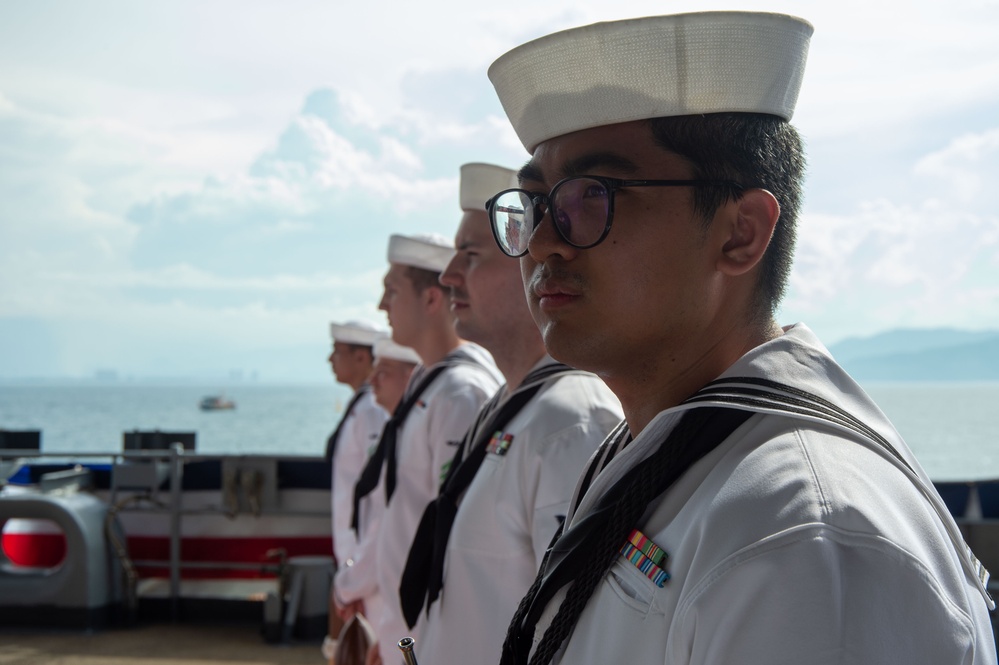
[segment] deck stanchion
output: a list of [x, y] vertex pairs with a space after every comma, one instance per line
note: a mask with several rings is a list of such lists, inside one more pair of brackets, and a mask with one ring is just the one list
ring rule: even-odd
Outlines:
[[181, 549], [182, 482], [184, 449], [182, 443], [173, 443], [170, 447], [170, 462], [171, 468], [170, 477], [171, 503], [170, 526], [170, 580], [171, 612], [172, 620], [177, 623], [180, 619], [180, 615]]

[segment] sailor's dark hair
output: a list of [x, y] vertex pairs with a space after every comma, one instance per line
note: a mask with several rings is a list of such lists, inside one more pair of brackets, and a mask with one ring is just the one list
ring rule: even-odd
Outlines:
[[432, 287], [440, 289], [446, 293], [450, 291], [443, 288], [439, 281], [440, 277], [440, 273], [435, 271], [407, 265], [405, 273], [411, 282], [417, 293], [421, 293], [427, 289]]
[[340, 343], [344, 346], [351, 352], [356, 351], [363, 351], [367, 352], [373, 362], [373, 346], [364, 344], [352, 343]]
[[[772, 318], [785, 293], [793, 260], [797, 220], [801, 204], [805, 162], [802, 140], [793, 125], [778, 116], [753, 113], [719, 113], [658, 118], [649, 121], [654, 140], [662, 148], [684, 158], [694, 166], [693, 178], [735, 181], [747, 189], [760, 188], [768, 190], [776, 197], [781, 210], [770, 244], [762, 260], [756, 300], [753, 315]], [[703, 187], [695, 189], [694, 208], [707, 222], [727, 199], [740, 196], [737, 190], [721, 187]]]

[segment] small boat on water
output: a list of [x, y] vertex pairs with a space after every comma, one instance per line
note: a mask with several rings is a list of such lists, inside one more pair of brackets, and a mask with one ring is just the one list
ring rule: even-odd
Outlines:
[[236, 404], [231, 400], [226, 399], [225, 397], [216, 395], [217, 396], [207, 396], [202, 399], [199, 404], [199, 408], [204, 411], [225, 410], [236, 409]]

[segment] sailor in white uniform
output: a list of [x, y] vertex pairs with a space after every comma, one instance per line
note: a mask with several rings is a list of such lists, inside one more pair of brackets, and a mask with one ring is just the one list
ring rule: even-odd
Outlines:
[[394, 412], [404, 394], [412, 373], [420, 363], [419, 357], [413, 349], [394, 343], [389, 336], [377, 340], [373, 346], [374, 364], [370, 380], [372, 391], [376, 402], [389, 413]]
[[[330, 323], [330, 335], [333, 339], [333, 349], [328, 359], [337, 381], [351, 387], [354, 391], [335, 429], [326, 442], [326, 461], [331, 465], [331, 512], [333, 523], [333, 556], [335, 561], [346, 561], [353, 556], [358, 544], [349, 523], [354, 506], [354, 486], [368, 458], [368, 450], [376, 444], [389, 415], [387, 411], [376, 403], [368, 381], [373, 365], [373, 345], [378, 338], [388, 336], [388, 330], [369, 321], [347, 321], [347, 323]], [[323, 655], [329, 654], [333, 648], [342, 623], [336, 613], [333, 589], [331, 585], [330, 595], [329, 632], [323, 642]]]
[[585, 463], [603, 439], [623, 419], [618, 400], [596, 376], [566, 367], [549, 357], [523, 296], [518, 262], [502, 253], [493, 239], [484, 202], [497, 191], [516, 186], [516, 172], [495, 165], [474, 163], [461, 166], [460, 190], [463, 215], [455, 240], [456, 254], [441, 276], [441, 283], [449, 287], [457, 334], [488, 348], [507, 381], [495, 397], [484, 406], [436, 502], [429, 506], [410, 552], [400, 591], [409, 624], [419, 621], [416, 653], [420, 662], [450, 665], [485, 662], [500, 650], [509, 620], [534, 578], [545, 551], [567, 511], [570, 497]]
[[[354, 465], [352, 474], [340, 479], [344, 496], [338, 495], [334, 485], [334, 496], [343, 501], [341, 518], [345, 535], [335, 532], [343, 543], [349, 538], [354, 547], [348, 552], [337, 551], [339, 561], [346, 566], [350, 566], [358, 556], [357, 552], [356, 533], [351, 525], [354, 502], [354, 486], [369, 457], [376, 447], [383, 426], [400, 401], [411, 374], [419, 362], [419, 357], [413, 349], [394, 343], [386, 332], [376, 338], [371, 348], [374, 361], [370, 377], [370, 395], [382, 410], [383, 417], [378, 431], [367, 447], [351, 460]], [[330, 609], [330, 634], [324, 639], [322, 653], [327, 660], [332, 660], [337, 646], [338, 634], [342, 628], [343, 622], [337, 610], [335, 596], [331, 594]], [[378, 612], [382, 606], [381, 600], [376, 588], [373, 586], [360, 595], [360, 602], [355, 606], [369, 612]], [[362, 518], [363, 525], [358, 529], [376, 531], [383, 511], [379, 509], [379, 504], [371, 503], [367, 512]], [[334, 505], [334, 527], [337, 523], [337, 509]]]
[[332, 465], [332, 507], [334, 556], [339, 563], [352, 558], [356, 547], [356, 537], [350, 525], [353, 508], [353, 488], [367, 460], [370, 451], [377, 443], [389, 413], [376, 402], [368, 381], [373, 369], [373, 347], [377, 340], [388, 335], [388, 330], [370, 322], [360, 321], [350, 321], [343, 323], [331, 323], [333, 346], [329, 361], [337, 381], [350, 386], [354, 392], [334, 432], [328, 439], [326, 456]]
[[790, 124], [813, 26], [792, 16], [745, 12], [708, 12], [596, 24], [543, 37], [501, 56], [488, 71], [506, 111], [532, 159], [520, 170], [520, 188], [491, 199], [490, 217], [498, 243], [509, 256], [519, 256], [529, 304], [552, 357], [598, 374], [621, 400], [627, 423], [610, 436], [584, 472], [563, 531], [546, 556], [541, 573], [515, 614], [502, 652], [501, 663], [767, 664], [996, 663], [987, 579], [935, 489], [891, 424], [803, 324], [780, 328], [773, 319], [790, 270], [804, 163], [800, 137]]
[[378, 612], [366, 607], [366, 615], [377, 633], [382, 657], [387, 664], [402, 660], [395, 643], [407, 631], [398, 597], [399, 583], [408, 550], [424, 507], [436, 496], [442, 475], [481, 406], [497, 390], [501, 378], [489, 353], [477, 345], [460, 339], [453, 330], [449, 294], [438, 284], [439, 274], [454, 254], [453, 244], [439, 236], [391, 236], [388, 253], [390, 268], [384, 280], [385, 292], [379, 307], [387, 312], [394, 342], [414, 348], [423, 363], [413, 372], [407, 392], [387, 424], [377, 451], [372, 455], [355, 489], [355, 517], [369, 510], [384, 510], [376, 530], [361, 531], [359, 551], [351, 565], [340, 569], [334, 578], [338, 605], [348, 614], [373, 587], [381, 595], [382, 607]]

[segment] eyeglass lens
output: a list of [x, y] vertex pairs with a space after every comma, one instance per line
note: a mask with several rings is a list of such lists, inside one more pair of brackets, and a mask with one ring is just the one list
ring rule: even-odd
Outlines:
[[527, 244], [534, 226], [534, 204], [527, 192], [520, 190], [509, 190], [498, 195], [492, 205], [491, 214], [495, 235], [501, 249], [510, 256], [521, 256], [526, 252]]
[[606, 186], [601, 182], [590, 178], [576, 178], [564, 181], [552, 193], [551, 206], [555, 223], [562, 237], [570, 244], [577, 247], [589, 247], [599, 241], [605, 229], [609, 210], [609, 193]]
[[[605, 231], [609, 213], [610, 197], [608, 189], [601, 181], [585, 177], [563, 180], [551, 193], [548, 206], [559, 235], [571, 245], [582, 248], [591, 246], [599, 242]], [[533, 196], [523, 190], [508, 190], [497, 197], [492, 208], [494, 229], [502, 249], [511, 256], [520, 256], [526, 253], [530, 238], [541, 219], [543, 212], [534, 202]]]

